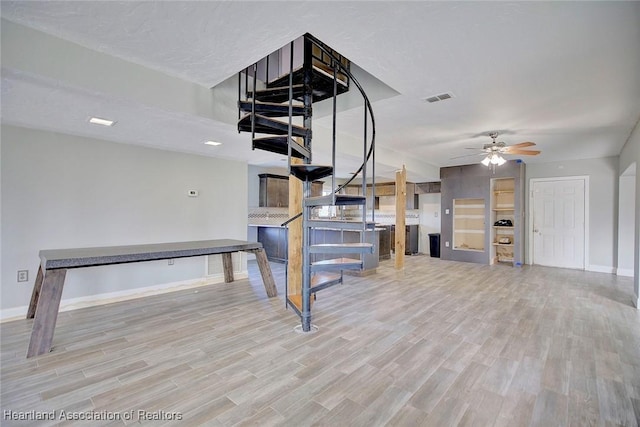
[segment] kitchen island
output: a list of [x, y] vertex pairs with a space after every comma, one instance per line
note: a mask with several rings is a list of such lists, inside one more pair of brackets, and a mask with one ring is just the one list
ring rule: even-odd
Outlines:
[[[249, 227], [257, 227], [257, 241], [262, 243], [266, 254], [269, 261], [284, 263], [287, 259], [287, 228], [279, 225], [257, 224], [249, 224]], [[353, 243], [360, 242], [360, 230], [344, 230], [332, 228], [329, 226], [326, 228], [314, 228], [311, 234], [311, 240], [312, 244], [344, 243]], [[383, 230], [371, 224], [371, 228], [366, 231], [364, 242], [373, 243], [373, 253], [359, 255], [363, 261], [363, 268], [359, 271], [351, 271], [348, 273], [363, 274], [368, 274], [375, 273], [379, 263], [380, 234]], [[340, 258], [342, 254], [312, 254], [312, 262], [320, 261], [328, 259]]]

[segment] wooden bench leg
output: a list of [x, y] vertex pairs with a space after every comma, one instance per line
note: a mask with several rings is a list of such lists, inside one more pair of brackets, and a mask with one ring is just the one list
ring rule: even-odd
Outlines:
[[259, 249], [254, 252], [255, 254], [267, 295], [269, 297], [273, 297], [277, 296], [277, 290], [273, 276], [264, 249]]
[[41, 289], [43, 280], [44, 274], [42, 267], [42, 265], [40, 265], [35, 281], [31, 299], [26, 318], [30, 319], [34, 318], [39, 299]]
[[222, 253], [223, 268], [224, 274], [224, 279], [226, 283], [229, 283], [234, 281], [233, 269], [232, 258], [232, 254], [230, 253]]
[[28, 357], [36, 356], [47, 353], [51, 350], [52, 342], [60, 304], [66, 273], [66, 269], [57, 269], [44, 272], [44, 276], [41, 287], [35, 312], [35, 316], [27, 356]]

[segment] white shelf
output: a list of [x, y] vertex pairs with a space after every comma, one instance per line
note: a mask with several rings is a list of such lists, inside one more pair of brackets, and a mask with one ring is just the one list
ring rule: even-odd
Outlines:
[[472, 229], [457, 229], [459, 230], [454, 230], [454, 233], [458, 233], [477, 234], [484, 234], [484, 230]]
[[[493, 262], [502, 263], [513, 263], [514, 259], [513, 253], [516, 247], [515, 242], [516, 239], [515, 230], [516, 221], [519, 220], [516, 209], [515, 188], [514, 190], [515, 178], [499, 178], [492, 180], [492, 191], [491, 210], [492, 214], [491, 221], [493, 225], [497, 220], [507, 218], [511, 219], [513, 225], [509, 226], [503, 226], [491, 225], [492, 229], [491, 258]], [[511, 243], [505, 244], [498, 243], [499, 239], [506, 236], [511, 239]]]
[[456, 210], [461, 209], [484, 209], [486, 205], [482, 204], [456, 204], [455, 207]]
[[455, 218], [460, 219], [484, 219], [485, 217], [484, 215], [478, 214], [464, 214], [460, 215], [454, 215]]

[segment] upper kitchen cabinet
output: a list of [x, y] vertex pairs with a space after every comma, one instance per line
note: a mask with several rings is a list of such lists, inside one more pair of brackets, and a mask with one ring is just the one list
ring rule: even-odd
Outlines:
[[[289, 193], [289, 178], [290, 177], [272, 174], [259, 174], [259, 207], [288, 207]], [[311, 196], [322, 196], [323, 183], [322, 181], [315, 181], [311, 183]]]
[[287, 176], [283, 176], [270, 174], [258, 174], [260, 180], [259, 187], [259, 207], [287, 207], [288, 203], [289, 185]]

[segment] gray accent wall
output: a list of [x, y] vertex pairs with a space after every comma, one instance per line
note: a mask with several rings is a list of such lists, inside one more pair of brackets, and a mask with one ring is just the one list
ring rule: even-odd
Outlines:
[[[2, 241], [1, 310], [24, 307], [26, 311], [39, 264], [38, 252], [43, 249], [122, 245], [228, 238], [247, 240], [247, 163], [115, 143], [101, 140], [2, 125], [1, 165]], [[167, 260], [69, 270], [62, 300], [111, 293], [202, 278], [206, 273], [204, 257], [177, 259], [169, 266]], [[17, 283], [17, 270], [29, 270], [29, 281]], [[188, 197], [187, 190], [198, 190], [199, 197]]]
[[[522, 180], [524, 176], [525, 164], [517, 160], [511, 160], [494, 170], [479, 163], [470, 165], [441, 168], [440, 172], [441, 184], [441, 259], [489, 264], [490, 260], [491, 244], [492, 240], [490, 223], [488, 219], [491, 218], [491, 180], [498, 178], [515, 178], [515, 192], [516, 216], [522, 209]], [[484, 252], [453, 250], [453, 200], [463, 198], [475, 198], [484, 199], [485, 207], [485, 248]], [[514, 239], [514, 261], [523, 263], [518, 254], [522, 253], [522, 239], [523, 221], [516, 220], [514, 226], [514, 236], [521, 236]], [[446, 247], [447, 240], [451, 245]]]

